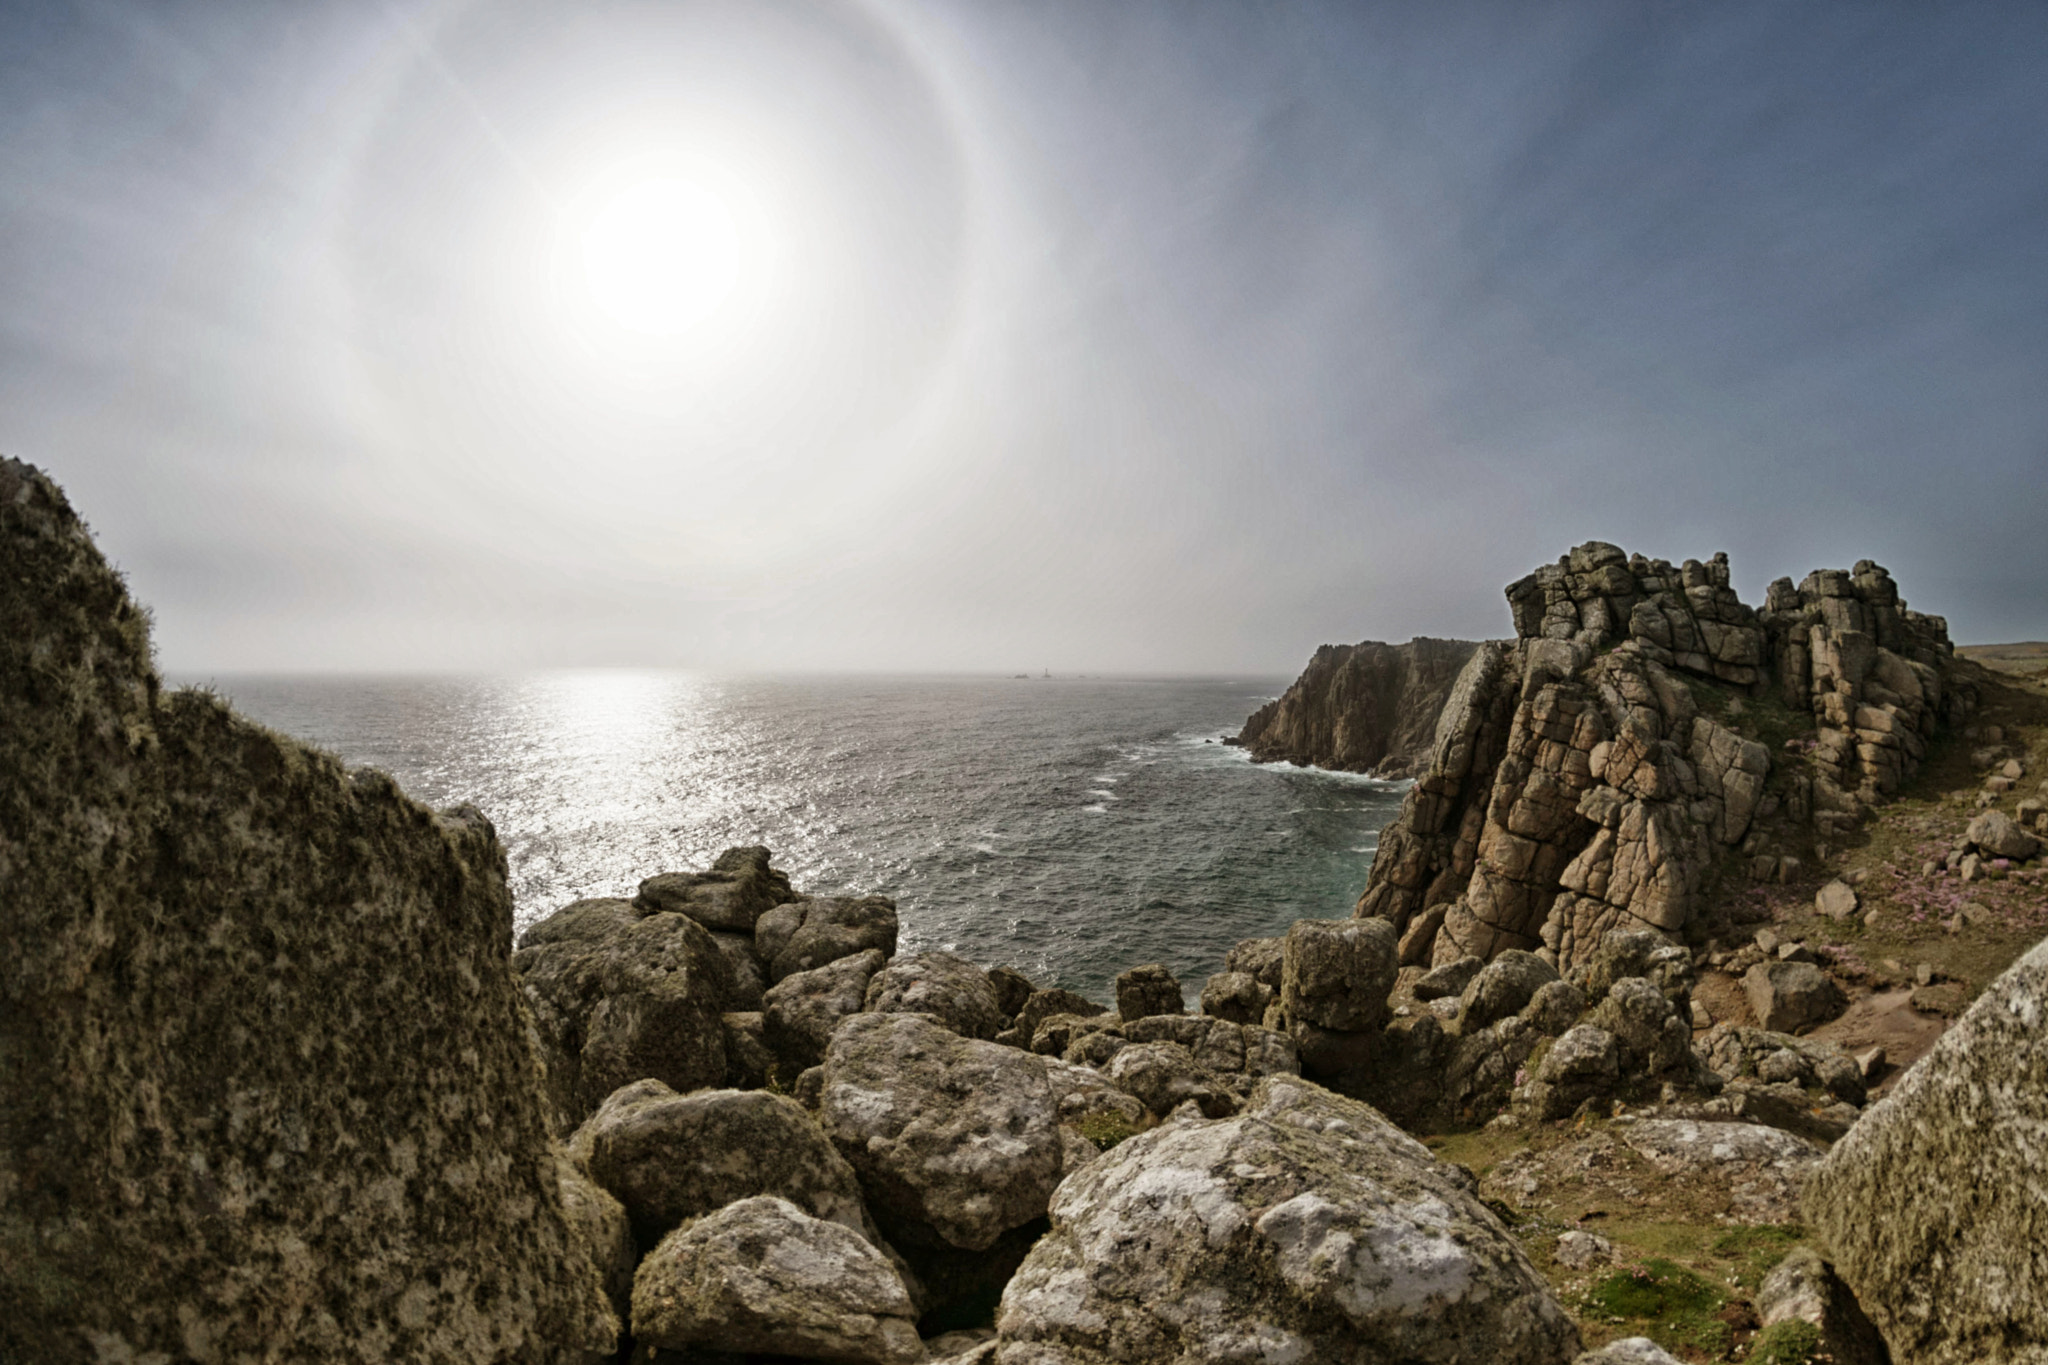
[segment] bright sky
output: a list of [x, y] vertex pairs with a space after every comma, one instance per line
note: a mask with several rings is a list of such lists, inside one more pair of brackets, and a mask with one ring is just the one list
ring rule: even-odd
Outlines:
[[199, 3], [0, 9], [0, 450], [52, 471], [155, 614], [170, 669], [493, 669], [570, 663], [803, 668], [1294, 672], [1318, 642], [1509, 633], [1502, 585], [1589, 537], [1674, 559], [1728, 550], [1748, 601], [1773, 577], [1875, 557], [1965, 642], [2048, 636], [2048, 6], [2002, 5], [1143, 3], [1139, 0], [907, 0], [903, 3]]

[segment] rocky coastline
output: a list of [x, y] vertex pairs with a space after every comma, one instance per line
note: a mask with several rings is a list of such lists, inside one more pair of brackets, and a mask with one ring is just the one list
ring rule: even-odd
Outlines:
[[1370, 640], [1353, 645], [1322, 645], [1287, 692], [1250, 716], [1238, 734], [1224, 742], [1244, 747], [1255, 762], [1284, 762], [1392, 779], [1418, 775], [1430, 757], [1437, 718], [1460, 672], [1479, 645], [1475, 642], [1419, 637], [1399, 646]]
[[[1680, 1358], [1609, 1323], [1674, 1320], [1691, 1306], [1627, 1316], [1654, 1289], [1703, 1293], [1658, 1259], [1630, 1265], [1590, 1216], [1663, 1180], [1705, 1220], [1777, 1250], [1741, 1300], [1668, 1342], [1687, 1359], [2021, 1361], [2048, 1349], [2031, 1255], [2048, 1174], [2024, 1136], [2048, 1120], [2048, 943], [2005, 970], [1904, 1077], [1822, 1035], [1873, 988], [1734, 891], [1794, 889], [1818, 926], [1864, 924], [1878, 881], [1808, 883], [1966, 726], [1996, 779], [1928, 877], [2036, 889], [2048, 808], [2018, 788], [2048, 727], [2009, 743], [1974, 720], [1988, 685], [1873, 564], [1774, 586], [1761, 612], [1734, 599], [1723, 559], [1674, 567], [1594, 543], [1508, 588], [1517, 640], [1470, 646], [1432, 720], [1426, 763], [1352, 913], [1239, 944], [1197, 1001], [1157, 963], [1125, 971], [1109, 1004], [943, 952], [902, 954], [889, 897], [807, 895], [756, 846], [559, 909], [513, 942], [503, 849], [482, 813], [425, 810], [394, 786], [157, 681], [143, 615], [49, 479], [0, 461], [0, 865], [10, 960], [0, 1001], [0, 1358], [56, 1362], [796, 1360], [1021, 1365], [1196, 1362], [1661, 1362]], [[1448, 1158], [1446, 1143], [1493, 1144], [1477, 1169]], [[1572, 1226], [1551, 1225], [1565, 1188], [1585, 1194]]]

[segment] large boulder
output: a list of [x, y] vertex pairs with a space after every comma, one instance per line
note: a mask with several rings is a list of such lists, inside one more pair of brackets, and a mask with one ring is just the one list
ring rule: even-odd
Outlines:
[[963, 958], [945, 952], [931, 952], [898, 958], [870, 979], [863, 1002], [867, 1013], [925, 1013], [966, 1038], [993, 1039], [1007, 1023], [988, 972]]
[[825, 1131], [853, 1166], [874, 1216], [892, 1240], [978, 1251], [990, 1248], [1005, 1231], [1042, 1216], [1063, 1168], [1058, 1105], [1041, 1058], [1016, 1049], [960, 1036], [919, 1015], [863, 1013], [842, 1023], [826, 1051], [819, 1117]]
[[1109, 1013], [1102, 1006], [1064, 988], [1046, 988], [1033, 992], [1018, 1010], [1013, 1026], [1019, 1034], [1023, 1045], [1029, 1047], [1039, 1028], [1047, 1019], [1061, 1015], [1092, 1017]]
[[657, 1348], [763, 1354], [866, 1365], [912, 1365], [925, 1359], [911, 1298], [894, 1265], [866, 1239], [837, 1223], [812, 1218], [787, 1200], [764, 1196], [739, 1201], [668, 1235], [638, 1268], [632, 1298], [632, 1329], [637, 1342]]
[[1003, 1295], [998, 1321], [1002, 1365], [1166, 1365], [1170, 1362], [1282, 1360], [1317, 1365], [1379, 1360], [1563, 1365], [1579, 1348], [1576, 1330], [1512, 1235], [1469, 1189], [1469, 1181], [1368, 1107], [1299, 1079], [1262, 1081], [1242, 1114], [1219, 1121], [1177, 1121], [1125, 1141], [1063, 1183], [1051, 1206], [1052, 1230], [1034, 1248]]
[[1802, 1336], [1817, 1342], [1817, 1358], [1835, 1365], [1891, 1365], [1891, 1357], [1880, 1333], [1833, 1271], [1811, 1247], [1799, 1246], [1766, 1275], [1757, 1292], [1755, 1305], [1760, 1321], [1760, 1336], [1751, 1348], [1755, 1358], [1762, 1341], [1774, 1336], [1790, 1341]]
[[1460, 1023], [1465, 1028], [1482, 1027], [1520, 1012], [1543, 986], [1559, 980], [1556, 968], [1531, 952], [1508, 948], [1474, 974], [1461, 993]]
[[680, 1096], [658, 1082], [642, 1081], [611, 1096], [575, 1135], [574, 1148], [586, 1153], [591, 1177], [625, 1206], [641, 1249], [651, 1249], [669, 1232], [689, 1220], [745, 1198], [770, 1194], [793, 1202], [814, 1217], [836, 1222], [879, 1242], [852, 1169], [809, 1114], [793, 1100], [761, 1090], [708, 1090]]
[[576, 1196], [562, 1189], [527, 1007], [507, 963], [514, 927], [504, 851], [486, 818], [469, 806], [437, 813], [407, 798], [394, 782], [249, 722], [206, 691], [165, 691], [152, 665], [147, 614], [131, 600], [55, 484], [29, 466], [0, 458], [0, 957], [0, 1358], [12, 1362], [389, 1359], [436, 1363], [560, 1358], [614, 1349], [616, 1330]]
[[872, 949], [832, 961], [825, 966], [785, 976], [764, 996], [763, 1041], [776, 1060], [779, 1076], [785, 1084], [822, 1060], [827, 1043], [841, 1020], [862, 1010], [869, 982], [885, 964], [881, 950]]
[[1248, 972], [1233, 971], [1214, 974], [1207, 979], [1200, 997], [1201, 1010], [1206, 1015], [1242, 1024], [1261, 1024], [1276, 992]]
[[1192, 1102], [1208, 1117], [1219, 1117], [1234, 1111], [1237, 1105], [1220, 1078], [1200, 1065], [1185, 1046], [1172, 1042], [1134, 1043], [1117, 1051], [1103, 1070], [1109, 1082], [1140, 1101], [1153, 1114], [1164, 1116], [1183, 1103]]
[[1391, 925], [1376, 919], [1347, 919], [1331, 921], [1299, 920], [1290, 928], [1285, 944], [1281, 999], [1289, 1021], [1334, 1031], [1361, 1032], [1377, 1028], [1386, 1018], [1387, 1002], [1398, 974], [1396, 937]]
[[644, 915], [623, 899], [576, 902], [528, 929], [511, 961], [532, 1005], [546, 1057], [548, 1084], [563, 1128], [572, 1127], [619, 1087], [647, 1076], [681, 1091], [723, 1083], [727, 1070], [722, 1017], [740, 993], [730, 962], [710, 934], [691, 918], [670, 911]]
[[885, 958], [895, 955], [899, 926], [895, 902], [881, 895], [855, 898], [816, 898], [782, 904], [763, 915], [756, 928], [755, 948], [767, 968], [771, 983], [870, 950], [878, 950]]
[[2039, 1136], [2048, 1129], [2048, 942], [2042, 942], [1999, 977], [1916, 1065], [1838, 1141], [1807, 1182], [1805, 1212], [1833, 1266], [1881, 1330], [1897, 1359], [1934, 1364], [2039, 1360], [2048, 1355], [2048, 1263], [2039, 1252], [2048, 1241], [2048, 1149]]
[[763, 846], [726, 849], [705, 873], [664, 873], [641, 881], [634, 904], [645, 913], [674, 912], [685, 914], [709, 930], [752, 935], [761, 916], [776, 905], [797, 899], [786, 874], [769, 867], [771, 853]]
[[2026, 860], [2038, 855], [2042, 848], [2041, 840], [2023, 828], [2009, 816], [1997, 810], [1987, 810], [1973, 818], [1966, 831], [1966, 838], [1984, 857]]

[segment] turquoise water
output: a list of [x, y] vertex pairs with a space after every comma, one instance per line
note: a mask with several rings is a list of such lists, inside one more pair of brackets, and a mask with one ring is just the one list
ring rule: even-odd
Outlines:
[[1395, 815], [1404, 784], [1251, 762], [1216, 740], [1284, 686], [1286, 679], [721, 678], [662, 671], [603, 670], [485, 678], [218, 678], [208, 680], [253, 718], [396, 777], [413, 796], [437, 807], [469, 800], [491, 817], [509, 854], [517, 920], [522, 928], [577, 897], [628, 894], [654, 872], [701, 867], [731, 844], [765, 843], [802, 890], [880, 892], [897, 898], [905, 951], [940, 947], [1105, 999], [1114, 974], [1139, 962], [1166, 961], [1195, 993], [1237, 939], [1279, 932], [1298, 917], [1344, 917], [1363, 886], [1380, 829]]

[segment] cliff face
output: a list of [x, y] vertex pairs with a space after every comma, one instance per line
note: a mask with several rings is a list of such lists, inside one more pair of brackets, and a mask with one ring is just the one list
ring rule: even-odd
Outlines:
[[1741, 848], [1753, 875], [1765, 875], [1792, 846], [1842, 837], [1913, 773], [1938, 725], [1967, 713], [1975, 698], [1939, 618], [1908, 611], [1886, 571], [1866, 560], [1850, 572], [1816, 571], [1798, 586], [1780, 578], [1758, 612], [1732, 593], [1725, 555], [1675, 568], [1594, 541], [1507, 588], [1518, 639], [1480, 647], [1467, 663], [1440, 715], [1426, 768], [1383, 837], [1357, 914], [1388, 918], [1400, 932], [1403, 963], [1443, 963], [1471, 953], [1488, 959], [1509, 947], [1542, 951], [1564, 967], [1585, 961], [1608, 929], [1649, 927], [1676, 936], [1695, 920], [1704, 883]]
[[512, 921], [503, 853], [488, 822], [471, 808], [436, 814], [406, 799], [393, 783], [253, 725], [204, 693], [160, 691], [143, 618], [53, 483], [27, 465], [0, 460], [0, 941], [0, 1306], [0, 1358], [23, 1361], [312, 1359], [462, 1361], [582, 1359], [610, 1347], [617, 1326], [566, 1219], [548, 1140], [531, 1022], [508, 966]]
[[1372, 641], [1349, 646], [1323, 645], [1287, 692], [1251, 716], [1236, 739], [1258, 762], [1281, 760], [1335, 770], [1404, 778], [1420, 771], [1429, 759], [1437, 718], [1460, 671], [1479, 646], [1474, 642], [1419, 637], [1401, 646]]

